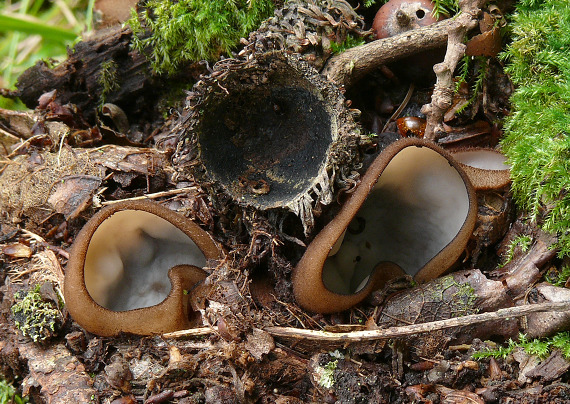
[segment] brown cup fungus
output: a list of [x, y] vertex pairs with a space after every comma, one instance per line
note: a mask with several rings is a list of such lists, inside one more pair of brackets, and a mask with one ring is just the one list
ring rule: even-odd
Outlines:
[[202, 268], [210, 260], [222, 258], [222, 252], [209, 235], [195, 223], [181, 215], [157, 203], [148, 201], [124, 201], [106, 207], [92, 217], [78, 234], [72, 248], [65, 276], [64, 293], [67, 307], [73, 319], [88, 331], [101, 336], [113, 336], [122, 332], [143, 335], [162, 333], [191, 327], [198, 317], [189, 306], [189, 295], [195, 286], [206, 278], [207, 274]]
[[362, 178], [361, 182], [337, 214], [312, 241], [293, 272], [293, 287], [296, 300], [304, 308], [313, 312], [328, 313], [346, 310], [361, 301], [372, 291], [383, 286], [387, 280], [408, 273], [420, 282], [436, 278], [450, 268], [462, 253], [474, 229], [477, 211], [476, 195], [468, 177], [451, 155], [433, 143], [415, 138], [407, 138], [395, 142], [380, 153]]
[[[184, 155], [197, 156], [197, 164], [192, 165], [192, 175], [207, 184], [215, 183], [214, 194], [225, 193], [242, 206], [250, 206], [260, 210], [279, 208], [291, 211], [299, 216], [306, 231], [313, 226], [312, 209], [318, 203], [329, 204], [333, 199], [332, 178], [338, 171], [334, 155], [352, 156], [357, 154], [349, 148], [359, 141], [360, 135], [337, 87], [322, 76], [311, 66], [297, 57], [279, 51], [257, 55], [247, 62], [228, 61], [217, 65], [214, 72], [195, 86], [189, 102], [188, 117], [183, 120], [180, 132], [182, 139], [174, 165], [180, 168]], [[343, 161], [342, 169], [350, 170], [352, 161]], [[357, 141], [346, 141], [346, 136], [356, 137]], [[230, 63], [239, 63], [235, 67]]]
[[469, 149], [464, 149], [451, 152], [454, 159], [459, 163], [470, 179], [475, 189], [479, 191], [497, 190], [505, 188], [510, 182], [510, 167], [507, 162], [507, 158], [501, 153], [493, 149], [479, 148], [471, 148]]

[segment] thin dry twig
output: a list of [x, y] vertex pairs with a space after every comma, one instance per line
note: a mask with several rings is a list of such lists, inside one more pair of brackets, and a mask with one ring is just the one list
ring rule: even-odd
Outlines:
[[188, 337], [193, 337], [209, 335], [217, 332], [217, 327], [199, 327], [201, 328], [196, 328], [185, 330], [183, 330], [162, 334], [162, 338], [172, 338], [172, 339]]
[[443, 62], [435, 65], [434, 70], [437, 79], [430, 104], [427, 104], [422, 107], [422, 111], [426, 116], [426, 128], [424, 138], [431, 140], [436, 140], [437, 133], [444, 132], [442, 125], [443, 115], [452, 105], [455, 86], [453, 75], [458, 63], [465, 54], [466, 45], [463, 43], [467, 32], [477, 26], [477, 18], [481, 10], [479, 9], [486, 0], [460, 0], [459, 4], [461, 12], [452, 20], [454, 24], [450, 26], [448, 33], [448, 41], [446, 54]]
[[532, 313], [545, 312], [557, 312], [570, 311], [570, 301], [564, 302], [546, 303], [526, 305], [502, 309], [492, 312], [477, 314], [425, 323], [406, 326], [391, 327], [385, 329], [336, 333], [332, 332], [284, 327], [268, 327], [263, 329], [275, 337], [284, 337], [305, 340], [323, 341], [343, 344], [348, 343], [404, 337], [422, 333], [451, 328], [470, 325], [490, 321], [524, 316]]
[[151, 194], [147, 194], [142, 196], [135, 197], [117, 200], [101, 202], [101, 205], [110, 205], [118, 203], [124, 201], [143, 200], [148, 199], [154, 199], [181, 194], [191, 191], [197, 190], [197, 187], [186, 187], [184, 188], [174, 189], [166, 191], [163, 191]]

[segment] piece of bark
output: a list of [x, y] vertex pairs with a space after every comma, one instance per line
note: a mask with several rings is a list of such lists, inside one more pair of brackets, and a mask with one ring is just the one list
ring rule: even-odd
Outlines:
[[526, 294], [530, 287], [541, 278], [540, 270], [545, 264], [553, 259], [556, 255], [556, 249], [552, 248], [555, 238], [543, 232], [538, 232], [530, 249], [526, 254], [521, 254], [496, 272], [502, 274], [498, 280], [502, 281], [508, 289], [511, 296], [516, 299]]
[[68, 351], [63, 344], [43, 348], [36, 344], [30, 342], [18, 345], [21, 357], [27, 360], [29, 372], [22, 382], [23, 392], [25, 396], [31, 395], [45, 403], [90, 403], [93, 397], [98, 397], [97, 391], [92, 387], [92, 380], [79, 360]]
[[130, 116], [143, 111], [156, 100], [156, 80], [148, 72], [148, 63], [143, 55], [130, 51], [131, 29], [116, 26], [101, 30], [79, 42], [69, 52], [67, 59], [52, 69], [44, 60], [38, 62], [19, 77], [16, 85], [18, 97], [30, 108], [35, 108], [41, 95], [57, 89], [55, 100], [62, 105], [69, 103], [77, 105], [88, 120], [92, 120], [100, 103], [104, 87], [101, 82], [102, 63], [111, 61], [115, 63], [115, 81], [118, 86], [116, 90], [108, 91], [105, 95], [105, 101], [119, 106]]
[[532, 378], [537, 378], [543, 381], [552, 381], [562, 376], [570, 367], [570, 362], [564, 358], [560, 350], [555, 350], [548, 358], [540, 363], [540, 364], [530, 371], [526, 373], [526, 376]]
[[[529, 338], [538, 338], [548, 336], [560, 331], [567, 330], [570, 328], [570, 311], [556, 312], [535, 313], [527, 316], [526, 326], [524, 331]], [[543, 283], [536, 286], [529, 294], [529, 300], [533, 303], [549, 303], [570, 301], [570, 289], [556, 287], [546, 283]]]
[[366, 44], [351, 48], [331, 58], [324, 67], [323, 72], [329, 79], [341, 86], [349, 87], [367, 74], [384, 65], [425, 50], [437, 48], [444, 46], [447, 40], [449, 30], [457, 24], [453, 20], [447, 19], [427, 27], [411, 30], [395, 36], [374, 41]]

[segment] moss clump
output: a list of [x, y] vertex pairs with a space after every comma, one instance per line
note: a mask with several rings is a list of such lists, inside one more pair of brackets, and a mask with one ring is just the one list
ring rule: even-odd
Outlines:
[[559, 235], [559, 250], [561, 257], [570, 253], [570, 167], [570, 53], [570, 11], [567, 0], [521, 0], [513, 17], [513, 41], [502, 56], [508, 63], [506, 69], [517, 88], [511, 99], [512, 113], [505, 123], [505, 137], [501, 144], [511, 164], [512, 188], [519, 206], [529, 212], [532, 219], [539, 221], [545, 230]]
[[100, 67], [99, 75], [97, 80], [98, 84], [102, 87], [100, 98], [99, 107], [100, 108], [105, 104], [107, 96], [114, 91], [118, 90], [121, 87], [117, 79], [117, 71], [118, 67], [117, 62], [111, 59], [103, 62]]
[[339, 43], [335, 42], [331, 42], [331, 49], [333, 53], [338, 54], [343, 52], [348, 49], [364, 44], [365, 40], [363, 38], [359, 38], [349, 33], [346, 38], [343, 42]]
[[545, 275], [545, 280], [550, 283], [554, 286], [561, 287], [565, 287], [568, 282], [570, 278], [570, 265], [563, 265], [561, 269], [554, 268], [550, 269]]
[[565, 358], [570, 359], [570, 332], [560, 332], [549, 338], [528, 340], [524, 334], [519, 334], [519, 340], [515, 342], [510, 338], [506, 347], [499, 347], [493, 350], [482, 351], [474, 353], [472, 357], [477, 360], [483, 359], [491, 357], [504, 359], [512, 353], [514, 349], [520, 347], [524, 349], [527, 354], [537, 356], [543, 359], [547, 357], [551, 352], [551, 351], [556, 349], [560, 350], [562, 354]]
[[16, 389], [9, 383], [6, 380], [0, 379], [0, 404], [21, 404], [29, 402], [28, 400], [16, 394]]
[[321, 387], [329, 389], [333, 387], [335, 383], [334, 374], [338, 366], [338, 361], [344, 359], [344, 356], [340, 351], [336, 350], [328, 354], [335, 359], [328, 362], [323, 366], [317, 366], [315, 370], [318, 377], [318, 383]]
[[509, 245], [508, 250], [505, 256], [505, 261], [499, 267], [503, 267], [510, 262], [511, 262], [514, 257], [517, 248], [518, 246], [523, 253], [527, 253], [533, 240], [530, 235], [520, 235], [512, 240]]
[[186, 62], [201, 60], [213, 60], [235, 48], [240, 39], [259, 26], [261, 22], [273, 14], [273, 2], [269, 0], [183, 0], [177, 1], [147, 0], [144, 4], [138, 16], [135, 11], [128, 22], [133, 32], [132, 47], [142, 53], [147, 54], [153, 70], [158, 74], [175, 72], [178, 66]]
[[61, 316], [59, 311], [52, 302], [44, 301], [40, 293], [40, 285], [36, 285], [35, 287], [27, 292], [25, 296], [21, 296], [17, 292], [14, 297], [18, 302], [12, 306], [11, 310], [15, 320], [16, 327], [21, 331], [24, 336], [28, 336], [35, 342], [40, 342], [45, 340], [54, 335]]

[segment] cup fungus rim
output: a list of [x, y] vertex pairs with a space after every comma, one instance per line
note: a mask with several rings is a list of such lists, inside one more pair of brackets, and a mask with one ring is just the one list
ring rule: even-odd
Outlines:
[[223, 259], [223, 251], [206, 231], [194, 222], [178, 213], [156, 202], [148, 200], [129, 200], [115, 203], [100, 210], [87, 222], [77, 235], [71, 249], [64, 280], [64, 295], [67, 308], [73, 319], [88, 331], [101, 336], [113, 336], [122, 332], [141, 335], [150, 335], [174, 331], [191, 326], [185, 294], [185, 290], [191, 292], [197, 284], [207, 278], [207, 273], [202, 269], [193, 265], [177, 265], [169, 269], [168, 274], [171, 284], [171, 289], [167, 297], [156, 305], [123, 311], [114, 311], [106, 308], [97, 303], [88, 292], [85, 281], [84, 266], [90, 242], [99, 225], [116, 213], [124, 211], [141, 211], [150, 213], [163, 219], [179, 229], [191, 239], [205, 256], [206, 261]]
[[320, 313], [330, 313], [344, 311], [360, 302], [382, 282], [382, 268], [388, 271], [401, 267], [391, 262], [382, 262], [372, 270], [369, 280], [358, 292], [351, 294], [344, 294], [331, 291], [323, 284], [323, 268], [330, 249], [341, 236], [348, 225], [360, 209], [386, 167], [398, 153], [408, 147], [428, 147], [443, 156], [460, 176], [465, 186], [468, 202], [467, 215], [456, 236], [447, 244], [416, 273], [414, 279], [420, 283], [444, 274], [461, 254], [475, 226], [477, 215], [477, 203], [476, 194], [469, 177], [460, 164], [454, 159], [452, 155], [434, 143], [423, 139], [410, 137], [401, 139], [389, 145], [377, 156], [363, 176], [360, 183], [341, 208], [337, 215], [319, 232], [310, 244], [293, 272], [292, 278], [294, 295], [298, 304], [308, 310]]
[[[489, 169], [473, 166], [462, 162], [458, 160], [458, 163], [466, 173], [476, 191], [484, 191], [499, 190], [508, 186], [511, 182], [510, 167], [506, 165], [504, 169]], [[463, 153], [480, 152], [484, 152], [496, 154], [506, 158], [500, 151], [495, 149], [482, 147], [470, 147], [466, 148], [459, 148], [450, 150], [450, 154], [455, 158], [456, 154]]]

